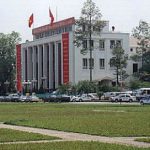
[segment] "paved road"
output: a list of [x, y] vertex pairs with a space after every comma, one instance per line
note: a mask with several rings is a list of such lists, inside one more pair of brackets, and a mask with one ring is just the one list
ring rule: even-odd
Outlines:
[[138, 102], [134, 102], [130, 103], [125, 102], [121, 102], [121, 104], [119, 102], [117, 103], [113, 102], [115, 103], [110, 102], [106, 102], [102, 101], [104, 102], [69, 102], [69, 104], [92, 104], [103, 105], [107, 104], [106, 105], [142, 105]]
[[17, 130], [29, 132], [35, 133], [39, 133], [45, 135], [53, 136], [57, 137], [62, 138], [62, 141], [96, 141], [108, 143], [114, 143], [118, 144], [134, 146], [138, 147], [142, 147], [146, 148], [150, 147], [150, 143], [138, 142], [137, 142], [133, 140], [137, 137], [110, 137], [98, 136], [83, 134], [78, 133], [66, 132], [54, 130], [43, 129], [27, 127], [19, 126], [10, 125], [0, 124], [0, 128], [7, 128]]

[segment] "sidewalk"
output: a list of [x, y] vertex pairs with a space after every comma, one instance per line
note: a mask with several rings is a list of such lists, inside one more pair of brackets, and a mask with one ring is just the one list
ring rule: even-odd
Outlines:
[[[134, 146], [138, 147], [142, 147], [146, 148], [150, 147], [150, 143], [147, 143], [134, 141], [135, 138], [138, 138], [136, 137], [108, 137], [100, 136], [90, 135], [78, 133], [66, 132], [62, 131], [52, 130], [36, 128], [28, 127], [18, 126], [12, 125], [0, 124], [0, 128], [5, 128], [17, 130], [22, 131], [30, 132], [35, 133], [39, 133], [45, 135], [53, 136], [61, 138], [62, 140], [59, 141], [97, 141], [107, 143], [112, 143], [126, 145]], [[32, 143], [35, 141], [31, 141]], [[44, 141], [47, 142], [49, 141]], [[55, 143], [55, 140], [54, 141]], [[35, 142], [36, 144], [36, 141]]]

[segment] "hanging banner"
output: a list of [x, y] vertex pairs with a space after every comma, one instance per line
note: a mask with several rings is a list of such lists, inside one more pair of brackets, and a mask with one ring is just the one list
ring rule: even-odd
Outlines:
[[22, 90], [21, 77], [21, 44], [17, 44], [19, 45], [16, 45], [16, 70], [17, 78], [16, 82], [17, 86], [17, 91], [21, 92]]
[[63, 33], [62, 36], [63, 50], [63, 83], [66, 84], [64, 83], [69, 83], [69, 33]]

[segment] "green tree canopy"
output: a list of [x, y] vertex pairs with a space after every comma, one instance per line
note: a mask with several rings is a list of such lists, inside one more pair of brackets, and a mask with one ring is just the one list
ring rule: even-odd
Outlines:
[[138, 43], [137, 43], [138, 45], [136, 49], [137, 49], [137, 54], [131, 57], [134, 61], [142, 61], [142, 69], [141, 67], [142, 72], [145, 71], [150, 73], [149, 65], [150, 55], [150, 24], [146, 22], [141, 20], [139, 23], [139, 26], [138, 26], [133, 29], [133, 34], [132, 34], [137, 40], [138, 38]]
[[117, 85], [119, 82], [119, 76], [121, 80], [125, 78], [127, 75], [125, 70], [123, 69], [126, 68], [127, 62], [128, 57], [127, 56], [125, 53], [124, 49], [119, 45], [116, 45], [112, 51], [112, 53], [113, 57], [111, 58], [109, 64], [110, 62], [110, 65], [114, 67], [115, 71], [115, 73], [117, 80]]
[[[86, 0], [88, 1], [84, 2], [83, 7], [81, 11], [81, 15], [79, 19], [77, 20], [76, 21], [75, 39], [75, 41], [74, 42], [77, 47], [83, 46], [81, 47], [81, 52], [82, 54], [86, 54], [89, 49], [89, 47], [88, 46], [84, 46], [86, 43], [84, 42], [88, 41], [90, 42], [91, 35], [95, 32], [101, 32], [101, 31], [105, 25], [105, 22], [103, 21], [101, 21], [101, 16], [102, 16], [99, 9], [96, 5], [92, 0]], [[90, 47], [90, 44], [89, 45]]]
[[[21, 40], [19, 36], [19, 33], [13, 31], [11, 34], [8, 34], [0, 33], [0, 86], [1, 84], [0, 89], [1, 93], [5, 91], [4, 88], [6, 85], [3, 84], [8, 83], [9, 83], [10, 88], [13, 83], [14, 78], [15, 80], [15, 66], [16, 58], [15, 47], [17, 43]], [[9, 82], [6, 82], [7, 81]]]

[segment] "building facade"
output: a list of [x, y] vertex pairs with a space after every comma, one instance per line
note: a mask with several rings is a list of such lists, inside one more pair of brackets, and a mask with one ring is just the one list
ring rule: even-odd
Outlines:
[[[52, 25], [49, 24], [44, 26], [39, 27], [32, 30], [33, 37], [33, 41], [28, 41], [16, 46], [17, 62], [17, 88], [20, 92], [22, 90], [22, 86], [26, 84], [32, 84], [37, 90], [42, 86], [46, 89], [56, 89], [59, 85], [70, 82], [74, 84], [82, 80], [90, 80], [90, 73], [89, 66], [91, 62], [93, 66], [92, 72], [93, 80], [101, 80], [104, 78], [110, 78], [115, 81], [114, 69], [110, 62], [111, 57], [112, 59], [112, 50], [116, 43], [120, 43], [126, 54], [130, 54], [129, 37], [129, 33], [121, 33], [113, 31], [109, 31], [109, 22], [107, 21], [106, 25], [101, 33], [102, 34], [94, 33], [92, 36], [93, 50], [92, 57], [93, 59], [90, 63], [90, 57], [89, 52], [85, 55], [80, 54], [80, 48], [75, 47], [74, 44], [75, 18], [69, 18], [64, 20], [57, 22]], [[133, 69], [129, 63], [126, 70], [128, 74], [133, 74]], [[87, 40], [87, 46], [89, 44]]]

